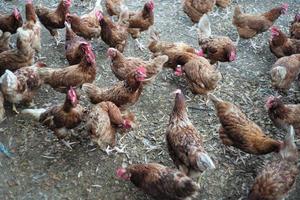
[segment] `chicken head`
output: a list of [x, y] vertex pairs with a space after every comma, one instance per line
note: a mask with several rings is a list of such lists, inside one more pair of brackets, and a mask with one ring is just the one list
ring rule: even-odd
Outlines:
[[272, 95], [269, 97], [268, 98], [265, 105], [266, 109], [268, 109], [268, 110], [272, 108], [281, 103], [281, 96], [276, 97]]
[[282, 14], [286, 14], [288, 10], [289, 5], [286, 3], [285, 3], [281, 5], [281, 12]]
[[95, 15], [99, 22], [103, 19], [103, 15], [101, 11], [97, 10], [95, 13]]
[[280, 31], [277, 27], [273, 26], [272, 28], [271, 26], [271, 39], [273, 39], [275, 37], [279, 36], [280, 32]]
[[16, 20], [20, 20], [21, 16], [20, 11], [16, 8], [14, 8], [13, 13], [13, 14], [16, 19]]
[[236, 51], [235, 50], [231, 50], [230, 52], [229, 50], [228, 58], [230, 62], [237, 60], [236, 59]]
[[67, 9], [71, 6], [72, 1], [70, 0], [64, 0], [64, 5], [65, 5]]
[[150, 1], [146, 3], [146, 6], [152, 13], [154, 9], [154, 0], [150, 0]]
[[129, 181], [131, 176], [130, 173], [129, 174], [125, 168], [118, 168], [116, 171], [116, 173], [117, 177], [123, 180], [128, 181]]
[[117, 49], [113, 48], [109, 48], [107, 51], [107, 57], [112, 60], [113, 59], [114, 59], [117, 54]]
[[131, 121], [129, 119], [125, 119], [123, 122], [122, 127], [126, 129], [128, 129], [132, 128]]
[[78, 101], [76, 92], [72, 86], [71, 86], [67, 93], [67, 95], [68, 101], [69, 99], [72, 105], [73, 106], [75, 107], [77, 105]]
[[137, 68], [136, 71], [136, 77], [137, 81], [141, 81], [140, 82], [144, 81], [147, 76], [146, 74], [147, 72], [146, 68], [143, 66], [141, 66]]
[[175, 70], [175, 75], [177, 76], [181, 76], [183, 73], [182, 66], [181, 65], [177, 65], [176, 69]]

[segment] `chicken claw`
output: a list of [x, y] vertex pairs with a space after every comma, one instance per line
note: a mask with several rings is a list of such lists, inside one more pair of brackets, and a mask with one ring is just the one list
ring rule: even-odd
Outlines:
[[14, 103], [12, 106], [12, 110], [17, 114], [19, 114], [19, 113], [16, 108], [16, 105]]
[[65, 146], [72, 150], [74, 149], [72, 148], [71, 145], [77, 143], [75, 142], [70, 142], [63, 139], [61, 140]]
[[146, 50], [145, 49], [145, 48], [141, 42], [140, 43], [138, 39], [135, 39], [135, 41], [137, 45], [138, 48], [142, 51]]
[[57, 46], [61, 43], [62, 43], [60, 38], [58, 37], [54, 37], [54, 38], [56, 42], [56, 46]]

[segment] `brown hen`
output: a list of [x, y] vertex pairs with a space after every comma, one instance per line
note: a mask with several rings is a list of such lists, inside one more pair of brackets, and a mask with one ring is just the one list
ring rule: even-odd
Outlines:
[[298, 158], [299, 160], [298, 150], [295, 144], [295, 133], [293, 127], [291, 127], [285, 139], [283, 147], [280, 150], [278, 157], [274, 159], [271, 163], [267, 164], [264, 168], [258, 175], [256, 178], [248, 196], [247, 200], [281, 200], [285, 199], [288, 195], [289, 191], [292, 190], [294, 184], [299, 173], [299, 169], [297, 164]]
[[187, 200], [195, 197], [200, 189], [199, 185], [190, 178], [183, 173], [179, 171], [171, 169], [162, 165], [154, 163], [147, 164], [137, 164], [131, 165], [125, 168], [121, 168], [117, 169], [116, 174], [118, 177], [126, 181], [130, 181], [137, 187], [141, 189], [146, 193], [151, 196], [155, 199], [160, 200]]
[[229, 102], [223, 101], [210, 94], [209, 97], [214, 104], [217, 114], [221, 124], [219, 131], [220, 138], [223, 144], [227, 146], [232, 146], [237, 148], [247, 153], [258, 155], [267, 154], [273, 152], [279, 152], [282, 145], [282, 142], [273, 139], [265, 135], [259, 126], [249, 119], [246, 116], [238, 107], [233, 104]]
[[300, 40], [300, 14], [297, 14], [294, 19], [294, 20], [291, 24], [290, 31], [290, 35], [292, 39], [296, 39]]
[[49, 85], [54, 89], [60, 92], [61, 92], [65, 93], [68, 89], [68, 88], [72, 86], [74, 87], [78, 87], [85, 83], [91, 83], [95, 80], [96, 76], [97, 69], [96, 64], [95, 57], [94, 53], [89, 49], [91, 48], [84, 49], [85, 53], [85, 54], [83, 58], [79, 64], [73, 65], [67, 67], [57, 68], [40, 68], [39, 73], [44, 83]]
[[183, 5], [183, 9], [186, 14], [187, 14], [193, 23], [198, 23], [202, 16], [207, 13], [213, 10], [214, 5], [215, 7], [216, 1], [217, 0], [182, 0]]
[[95, 4], [94, 9], [90, 12], [82, 16], [78, 16], [77, 14], [68, 14], [66, 15], [66, 19], [71, 25], [72, 30], [79, 36], [80, 36], [88, 40], [90, 40], [94, 38], [99, 38], [101, 34], [101, 28], [99, 24], [99, 20], [100, 20], [102, 16], [101, 11], [102, 11], [101, 0], [97, 0]]
[[16, 8], [15, 7], [11, 15], [0, 14], [0, 30], [5, 33], [6, 32], [10, 32], [8, 33], [14, 34], [16, 33], [18, 28], [22, 26], [23, 22], [22, 17], [20, 11]]
[[267, 101], [266, 104], [266, 108], [268, 109], [268, 113], [270, 118], [273, 122], [276, 127], [284, 130], [288, 130], [290, 125], [294, 127], [296, 134], [300, 136], [300, 104], [284, 104], [280, 97], [278, 97], [270, 96]]
[[33, 31], [29, 29], [27, 31], [23, 28], [19, 28], [17, 34], [17, 48], [1, 52], [0, 55], [0, 75], [4, 74], [5, 70], [7, 69], [11, 71], [14, 71], [20, 68], [32, 65], [33, 64], [35, 51], [33, 50], [31, 44], [32, 46]]
[[147, 72], [147, 79], [150, 80], [154, 80], [154, 79], [162, 69], [163, 66], [166, 61], [167, 63], [168, 57], [164, 55], [163, 56], [159, 56], [155, 58], [148, 61], [145, 61], [140, 58], [130, 57], [126, 57], [120, 52], [116, 49], [112, 48], [108, 48], [107, 54], [112, 62], [111, 64], [111, 68], [116, 77], [120, 80], [126, 80], [128, 76], [129, 75], [133, 73], [138, 67], [145, 67]]
[[71, 0], [61, 0], [56, 9], [53, 10], [46, 7], [44, 7], [40, 5], [35, 8], [36, 9], [36, 13], [40, 21], [55, 39], [58, 45], [59, 41], [60, 42], [58, 38], [59, 37], [57, 29], [61, 29], [65, 27], [66, 15], [68, 12], [69, 14], [71, 4]]
[[107, 101], [95, 105], [91, 110], [88, 116], [87, 126], [87, 130], [93, 142], [97, 143], [102, 150], [105, 150], [108, 146], [113, 147], [116, 145], [116, 130], [118, 127], [121, 128], [130, 129], [132, 121], [125, 119], [122, 115], [120, 110], [114, 103]]
[[10, 44], [9, 46], [11, 36], [12, 35], [8, 32], [3, 33], [0, 29], [0, 53], [4, 51], [10, 50]]
[[65, 49], [65, 54], [68, 61], [69, 65], [75, 65], [79, 63], [83, 58], [85, 54], [85, 49], [90, 49], [91, 52], [92, 50], [92, 48], [90, 43], [89, 43], [83, 38], [79, 36], [77, 36], [71, 28], [69, 23], [68, 25], [67, 21], [65, 25], [66, 26], [66, 30]]
[[95, 85], [86, 83], [87, 84], [83, 84], [82, 88], [92, 103], [95, 104], [105, 101], [110, 101], [112, 102], [123, 110], [127, 108], [129, 106], [135, 104], [138, 100], [143, 90], [143, 81], [145, 80], [146, 74], [146, 70], [144, 67], [140, 67], [133, 73], [129, 76], [127, 80], [121, 81], [110, 87], [102, 88], [100, 88]]
[[24, 114], [29, 114], [33, 116], [38, 119], [40, 123], [48, 128], [54, 132], [58, 139], [62, 139], [65, 144], [71, 148], [70, 145], [63, 140], [69, 135], [71, 129], [75, 128], [80, 124], [83, 119], [85, 114], [85, 110], [80, 104], [75, 90], [71, 86], [69, 90], [68, 90], [64, 104], [60, 105], [57, 105], [47, 109], [26, 109], [21, 112]]
[[249, 14], [243, 13], [238, 5], [234, 10], [233, 23], [236, 27], [240, 37], [246, 39], [252, 38], [253, 37], [260, 33], [267, 31], [281, 15], [286, 13], [288, 8], [288, 4], [284, 4], [282, 5], [262, 14]]
[[300, 54], [296, 54], [289, 56], [283, 57], [277, 60], [273, 65], [271, 71], [271, 77], [272, 85], [275, 89], [283, 91], [287, 91], [291, 86], [291, 85], [297, 78], [300, 72]]
[[214, 169], [215, 165], [207, 153], [204, 148], [203, 141], [201, 134], [195, 128], [190, 120], [189, 120], [186, 108], [184, 96], [180, 89], [174, 92], [176, 95], [175, 102], [172, 113], [171, 112], [169, 123], [166, 134], [166, 138], [168, 150], [171, 158], [178, 169], [187, 175], [191, 177], [198, 177], [207, 169]]
[[127, 26], [122, 23], [117, 22], [113, 22], [110, 18], [106, 16], [102, 16], [99, 21], [101, 28], [101, 37], [104, 42], [110, 47], [116, 48], [117, 49], [121, 52], [123, 52], [127, 43], [128, 35], [128, 30]]
[[272, 27], [271, 30], [271, 39], [269, 40], [269, 44], [271, 52], [278, 58], [285, 56], [289, 56], [293, 54], [299, 54], [300, 52], [300, 40], [295, 39], [291, 39], [286, 36], [282, 31], [275, 27]]
[[6, 70], [4, 74], [1, 77], [1, 90], [4, 96], [5, 100], [13, 104], [13, 111], [18, 112], [16, 109], [15, 104], [27, 103], [25, 104], [31, 103], [38, 89], [39, 89], [43, 82], [40, 77], [38, 73], [38, 68], [43, 67], [46, 65], [43, 63], [38, 62], [33, 65], [28, 67], [24, 67], [17, 70], [14, 73], [8, 70]]

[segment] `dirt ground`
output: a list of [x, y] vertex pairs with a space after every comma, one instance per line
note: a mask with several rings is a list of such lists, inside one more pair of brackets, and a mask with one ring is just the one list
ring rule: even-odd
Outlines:
[[[138, 127], [125, 136], [118, 144], [120, 148], [125, 147], [126, 154], [119, 154], [113, 153], [108, 155], [91, 143], [85, 131], [84, 124], [76, 129], [71, 139], [73, 150], [69, 149], [56, 139], [51, 132], [30, 118], [12, 113], [10, 104], [6, 104], [7, 118], [0, 125], [0, 141], [15, 153], [15, 157], [11, 158], [0, 155], [0, 199], [67, 199], [136, 200], [151, 199], [142, 192], [138, 190], [131, 184], [115, 178], [115, 168], [132, 163], [157, 162], [174, 168], [167, 151], [164, 135], [173, 103], [174, 97], [169, 94], [177, 88], [182, 89], [187, 98], [190, 117], [194, 124], [205, 138], [205, 147], [215, 162], [217, 169], [204, 173], [200, 182], [201, 188], [200, 194], [196, 199], [209, 200], [233, 200], [244, 199], [255, 177], [265, 162], [270, 160], [276, 155], [256, 156], [249, 155], [232, 148], [227, 148], [220, 142], [217, 131], [220, 126], [211, 103], [206, 107], [201, 97], [193, 98], [184, 81], [174, 76], [170, 70], [164, 70], [152, 85], [146, 87], [140, 100], [131, 110], [136, 114]], [[247, 115], [261, 126], [266, 133], [275, 138], [282, 139], [285, 134], [273, 126], [267, 115], [264, 105], [267, 96], [277, 93], [271, 88], [269, 70], [276, 59], [271, 53], [268, 46], [269, 33], [263, 33], [252, 40], [257, 46], [253, 49], [249, 40], [241, 40], [238, 47], [238, 61], [231, 63], [222, 63], [220, 69], [224, 77], [214, 94], [220, 97], [233, 102], [240, 106]], [[155, 29], [160, 32], [162, 40], [186, 42], [197, 48], [196, 31], [189, 31], [192, 24], [183, 11], [179, 0], [155, 0]], [[215, 8], [210, 15], [210, 19], [214, 35], [227, 35], [234, 40], [238, 37], [236, 31], [231, 22], [234, 6], [239, 4], [249, 12], [262, 12], [282, 3], [289, 3], [290, 7], [288, 14], [279, 18], [275, 24], [287, 32], [289, 22], [300, 9], [300, 0], [294, 0], [234, 0], [226, 16], [226, 10]], [[43, 27], [42, 36], [42, 43], [43, 49], [41, 55], [46, 57], [45, 62], [49, 67], [58, 67], [66, 64], [63, 43], [57, 47], [47, 31]], [[105, 53], [107, 47], [102, 41], [94, 41], [93, 45], [96, 53], [99, 70], [96, 83], [100, 86], [108, 86], [118, 81], [111, 72]], [[36, 108], [47, 107], [63, 102], [64, 95], [58, 93], [47, 86], [43, 86], [35, 99]], [[18, 6], [24, 15], [24, 1], [6, 1], [0, 0], [1, 11], [10, 12], [13, 6]], [[140, 52], [135, 46], [131, 38], [125, 54], [129, 56], [138, 56], [149, 58], [150, 54], [147, 50]], [[295, 103], [300, 103], [300, 91], [294, 87], [284, 98], [286, 102]], [[87, 12], [85, 4], [78, 0], [74, 0], [71, 10], [79, 14]], [[144, 1], [134, 0], [126, 0], [130, 9], [137, 9], [143, 7]], [[288, 200], [300, 200], [300, 184], [298, 181], [297, 189], [293, 191]], [[34, 3], [42, 3], [52, 7], [56, 7], [56, 1], [34, 0]], [[146, 46], [149, 37], [148, 33], [143, 33], [141, 41]], [[81, 103], [86, 106], [91, 105], [84, 99]], [[26, 107], [18, 106], [19, 111]], [[64, 30], [60, 31], [64, 36]]]

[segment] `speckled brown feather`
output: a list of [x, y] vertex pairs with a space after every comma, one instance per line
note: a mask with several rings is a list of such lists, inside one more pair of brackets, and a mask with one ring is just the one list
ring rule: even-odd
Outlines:
[[286, 36], [282, 31], [278, 30], [279, 35], [278, 36], [274, 36], [269, 42], [271, 52], [278, 58], [285, 56], [289, 56], [293, 54], [299, 54], [300, 52], [300, 40], [295, 39], [291, 39]]
[[277, 127], [282, 129], [286, 131], [290, 124], [294, 127], [296, 134], [300, 136], [300, 104], [284, 104], [281, 99], [277, 98], [276, 98], [271, 108], [267, 110], [270, 118]]
[[290, 29], [290, 35], [292, 39], [296, 39], [300, 40], [300, 21], [299, 21], [295, 19], [291, 24]]
[[123, 25], [116, 23], [112, 21], [107, 17], [106, 16], [100, 21], [101, 31], [101, 37], [104, 42], [111, 47], [118, 49], [122, 53], [127, 43], [128, 33], [127, 27]]
[[133, 184], [144, 191], [146, 193], [150, 195], [156, 199], [167, 200], [186, 200], [193, 197], [197, 194], [199, 190], [199, 186], [190, 178], [186, 176], [182, 173], [176, 170], [171, 169], [159, 164], [153, 163], [147, 164], [137, 164], [128, 166], [126, 170], [132, 175], [130, 179]]
[[219, 134], [223, 144], [233, 146], [245, 152], [258, 155], [265, 154], [275, 151], [278, 152], [282, 143], [272, 139], [264, 134], [260, 127], [250, 120], [246, 116], [238, 107], [231, 103], [216, 99], [210, 95], [211, 98], [214, 103], [221, 125]]
[[35, 52], [34, 51], [31, 47], [31, 42], [26, 39], [21, 38], [23, 39], [18, 38], [17, 43], [17, 48], [6, 51], [0, 53], [0, 76], [4, 73], [6, 69], [9, 69], [10, 71], [14, 71], [20, 68], [32, 65], [34, 60], [34, 56]]
[[[275, 89], [282, 90], [284, 91], [289, 89], [290, 88], [292, 83], [296, 80], [300, 72], [300, 54], [296, 54], [294, 55], [283, 57], [277, 60], [273, 65], [271, 71], [271, 77], [272, 85]], [[275, 72], [277, 67], [279, 67], [279, 66], [284, 68], [285, 70], [286, 68], [286, 74], [284, 78], [285, 79], [278, 78], [280, 77], [275, 76], [274, 72]]]
[[128, 31], [134, 39], [140, 37], [141, 32], [148, 30], [154, 23], [154, 13], [147, 8], [146, 4], [145, 4], [143, 9], [139, 11], [133, 12], [130, 13], [128, 22], [129, 24]]
[[111, 67], [112, 71], [116, 77], [120, 80], [126, 80], [128, 76], [136, 71], [137, 68], [141, 66], [145, 67], [147, 72], [146, 75], [147, 75], [147, 79], [149, 79], [154, 80], [151, 78], [154, 78], [162, 69], [162, 67], [166, 61], [167, 57], [159, 56], [153, 59], [148, 61], [144, 61], [144, 60], [140, 58], [130, 57], [125, 57], [121, 52], [117, 51], [116, 50], [116, 55], [112, 60]]
[[216, 5], [220, 7], [224, 8], [228, 7], [231, 2], [231, 0], [216, 0]]
[[123, 118], [121, 112], [117, 106], [113, 103], [108, 101], [104, 102], [102, 102], [94, 106], [91, 110], [88, 116], [87, 126], [87, 130], [93, 142], [97, 143], [100, 147], [101, 149], [105, 150], [108, 145], [111, 147], [115, 146], [116, 142], [116, 127], [121, 126], [123, 123]]
[[2, 53], [4, 51], [10, 50], [10, 46], [9, 46], [11, 35], [9, 32], [3, 33], [1, 30], [0, 33], [0, 53]]
[[176, 95], [174, 107], [172, 112], [170, 116], [170, 119], [166, 134], [167, 145], [170, 156], [177, 168], [187, 175], [195, 175], [199, 176], [203, 171], [198, 167], [197, 162], [197, 153], [201, 152], [206, 153], [203, 146], [203, 142], [201, 134], [197, 130], [193, 125], [189, 119], [186, 108], [184, 97], [182, 93]]
[[229, 37], [223, 36], [215, 36], [217, 37], [212, 37], [204, 39], [200, 37], [199, 38], [198, 40], [201, 47], [204, 53], [206, 58], [209, 59], [211, 64], [215, 64], [217, 61], [224, 62], [229, 62], [229, 55], [231, 51], [232, 51], [236, 52], [236, 48], [234, 43]]
[[289, 191], [292, 190], [294, 184], [299, 173], [299, 169], [297, 165], [299, 154], [296, 146], [294, 142], [294, 133], [288, 135], [289, 137], [285, 139], [284, 145], [275, 159], [271, 162], [266, 165], [256, 178], [248, 196], [247, 200], [280, 200], [285, 199], [288, 195]]
[[66, 27], [66, 33], [65, 50], [66, 50], [65, 54], [68, 61], [69, 65], [75, 65], [79, 63], [81, 63], [80, 62], [84, 56], [84, 53], [81, 48], [81, 43], [84, 42], [88, 42], [81, 37], [76, 35], [74, 31], [70, 28]]
[[87, 62], [87, 55], [86, 55], [79, 64], [61, 68], [41, 68], [39, 71], [40, 77], [44, 80], [45, 84], [48, 84], [53, 88], [58, 91], [62, 92], [66, 92], [70, 86], [75, 87], [81, 86], [82, 84], [87, 83], [91, 83], [95, 80], [97, 68], [95, 63], [92, 64]]
[[276, 20], [280, 17], [282, 8], [280, 7], [275, 8], [265, 13], [261, 14], [250, 14], [242, 13], [239, 6], [237, 6], [234, 11], [233, 22], [233, 23], [236, 27], [239, 34], [241, 38], [247, 38], [245, 39], [251, 38], [258, 34], [266, 31], [273, 25]]
[[17, 88], [7, 88], [8, 86], [4, 84], [1, 85], [1, 89], [3, 94], [4, 95], [6, 100], [12, 103], [17, 103], [15, 104], [24, 103], [28, 103], [32, 102], [33, 98], [35, 97], [36, 93], [42, 84], [43, 83], [39, 76], [39, 75], [36, 70], [37, 66], [33, 65], [34, 66], [24, 67], [15, 71], [14, 73], [17, 78]]
[[53, 36], [57, 36], [58, 33], [57, 33], [56, 29], [61, 29], [65, 27], [66, 14], [70, 12], [70, 11], [69, 7], [65, 6], [64, 1], [65, 0], [61, 0], [57, 8], [53, 10], [46, 7], [40, 6], [36, 6], [36, 13], [40, 21], [50, 33]]
[[186, 63], [191, 57], [196, 58], [197, 50], [190, 46], [184, 43], [175, 43], [163, 41], [159, 41], [159, 36], [155, 33], [151, 33], [151, 38], [150, 42], [148, 46], [149, 50], [152, 52], [154, 56], [162, 55], [166, 55], [170, 58], [168, 60], [164, 65], [164, 67], [169, 68], [173, 68], [171, 69], [175, 70], [178, 64], [182, 65]]
[[0, 14], [0, 30], [2, 30], [4, 32], [11, 32], [9, 33], [14, 34], [16, 33], [18, 28], [22, 26], [23, 22], [22, 17], [21, 15], [19, 20], [17, 20], [14, 15], [14, 14], [7, 15], [3, 14]]
[[102, 88], [97, 87], [96, 85], [90, 84], [85, 84], [83, 85], [83, 89], [92, 103], [95, 104], [99, 103], [103, 101], [110, 101], [117, 105], [118, 107], [122, 107], [122, 109], [124, 109], [131, 105], [135, 104], [138, 100], [142, 92], [143, 88], [143, 84], [140, 82], [136, 81], [134, 77], [132, 77], [125, 81], [121, 81], [110, 87]]
[[189, 17], [194, 23], [198, 23], [201, 17], [205, 14], [211, 11], [213, 11], [212, 10], [216, 3], [216, 0], [183, 0], [183, 10]]
[[105, 0], [105, 4], [107, 12], [110, 16], [114, 16], [115, 15], [119, 16], [122, 10], [121, 8], [124, 3], [124, 0]]
[[85, 114], [85, 110], [82, 106], [78, 104], [74, 107], [71, 103], [67, 96], [66, 99], [63, 105], [60, 105], [54, 106], [48, 109], [43, 113], [41, 115], [39, 119], [40, 123], [52, 130], [56, 135], [59, 139], [63, 139], [66, 135], [61, 135], [61, 133], [60, 129], [72, 129], [79, 125], [83, 119]]
[[183, 67], [184, 72], [190, 88], [194, 94], [207, 94], [211, 91], [212, 91], [216, 88], [219, 81], [221, 80], [222, 76], [221, 74], [216, 67], [210, 64], [209, 61], [202, 57], [197, 57], [197, 59], [193, 59], [186, 63]]
[[99, 38], [101, 35], [101, 28], [99, 24], [99, 22], [96, 16], [94, 15], [88, 15], [81, 17], [78, 16], [74, 14], [67, 15], [70, 22], [72, 29], [77, 35], [82, 37], [88, 40], [90, 40], [94, 38]]

